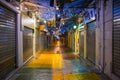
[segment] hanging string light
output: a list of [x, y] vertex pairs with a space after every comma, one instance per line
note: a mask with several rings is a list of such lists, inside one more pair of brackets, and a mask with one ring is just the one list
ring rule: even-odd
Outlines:
[[73, 28], [76, 29], [77, 27], [78, 26], [74, 25]]

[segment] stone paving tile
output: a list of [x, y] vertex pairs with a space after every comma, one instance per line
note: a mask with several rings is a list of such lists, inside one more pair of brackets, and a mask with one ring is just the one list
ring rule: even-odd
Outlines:
[[43, 69], [29, 68], [22, 68], [22, 69], [16, 72], [16, 74], [12, 77], [13, 78], [9, 80], [48, 80], [52, 79], [52, 70], [50, 69]]
[[24, 68], [26, 67], [23, 68], [16, 72], [18, 74], [19, 74], [22, 73], [20, 74], [25, 73], [51, 73], [51, 69], [47, 69], [35, 68]]
[[73, 54], [62, 54], [64, 60], [68, 60], [77, 59], [79, 58]]
[[88, 69], [84, 66], [81, 64], [80, 64], [79, 60], [71, 60], [72, 68], [72, 72], [75, 73], [88, 73]]
[[43, 73], [41, 74], [35, 74], [37, 75], [33, 74], [22, 74], [15, 79], [16, 80], [51, 80], [52, 76], [51, 74], [47, 73]]
[[52, 72], [52, 80], [64, 80], [64, 75], [63, 77], [64, 73], [63, 75], [63, 69], [53, 69]]
[[65, 74], [70, 73], [87, 73], [88, 71], [88, 69], [84, 66], [81, 64], [80, 64], [79, 60], [75, 59], [77, 60], [63, 60], [64, 66], [64, 72]]
[[63, 66], [64, 64], [63, 73], [66, 74], [72, 73], [72, 65], [70, 61], [71, 60], [63, 60]]
[[94, 73], [88, 73], [86, 74], [67, 74], [63, 76], [65, 76], [64, 80], [101, 80], [99, 76], [98, 76]]

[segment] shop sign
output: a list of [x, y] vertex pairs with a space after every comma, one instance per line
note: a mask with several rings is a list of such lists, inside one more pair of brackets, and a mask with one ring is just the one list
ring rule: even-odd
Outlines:
[[87, 23], [92, 21], [95, 20], [95, 11], [92, 7], [92, 9], [89, 9], [85, 10], [84, 18], [84, 22]]

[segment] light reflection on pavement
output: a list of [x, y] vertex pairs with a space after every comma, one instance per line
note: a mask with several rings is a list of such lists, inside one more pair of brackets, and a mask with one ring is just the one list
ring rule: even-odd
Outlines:
[[13, 75], [13, 77], [9, 80], [102, 80], [94, 73], [90, 73], [88, 69], [79, 62], [79, 58], [78, 60], [74, 54], [69, 54], [64, 52], [64, 54], [62, 53], [64, 49], [62, 49], [62, 48], [59, 41], [58, 41], [56, 45], [54, 45], [55, 47], [51, 49], [38, 54], [36, 57], [36, 59], [33, 59], [27, 64], [22, 68], [15, 73], [17, 74]]

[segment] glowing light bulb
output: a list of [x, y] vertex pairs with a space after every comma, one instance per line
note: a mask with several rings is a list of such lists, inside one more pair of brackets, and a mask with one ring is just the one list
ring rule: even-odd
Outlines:
[[60, 17], [60, 14], [58, 14], [58, 17]]
[[46, 20], [44, 20], [44, 23], [46, 23]]
[[78, 26], [74, 25], [73, 28], [76, 29], [77, 27]]
[[56, 6], [56, 10], [59, 10], [59, 8], [60, 7]]
[[19, 7], [16, 7], [16, 9], [19, 9]]

